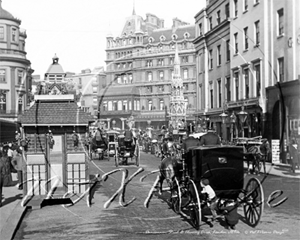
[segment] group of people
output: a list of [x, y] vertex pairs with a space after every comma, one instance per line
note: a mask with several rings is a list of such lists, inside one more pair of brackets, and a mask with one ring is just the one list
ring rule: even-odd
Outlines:
[[23, 181], [22, 164], [22, 149], [23, 148], [18, 145], [14, 145], [13, 143], [7, 143], [9, 144], [4, 144], [0, 146], [0, 208], [2, 205], [2, 197], [3, 187], [6, 187], [11, 186], [15, 183], [13, 183], [12, 174], [17, 174], [18, 182], [17, 186], [19, 190], [23, 189], [22, 185]]

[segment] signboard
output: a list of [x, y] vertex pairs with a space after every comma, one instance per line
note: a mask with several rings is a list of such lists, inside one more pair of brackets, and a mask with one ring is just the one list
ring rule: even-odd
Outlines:
[[278, 139], [273, 139], [271, 140], [272, 152], [272, 162], [273, 164], [280, 163], [280, 140]]

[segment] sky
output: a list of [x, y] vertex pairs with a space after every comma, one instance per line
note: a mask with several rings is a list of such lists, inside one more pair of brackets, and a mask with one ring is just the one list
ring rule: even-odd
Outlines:
[[172, 19], [176, 17], [183, 21], [193, 24], [195, 23], [195, 15], [205, 6], [206, 0], [96, 0], [2, 0], [2, 8], [9, 12], [15, 17], [21, 20], [20, 28], [26, 30], [27, 36], [25, 49], [27, 53], [27, 59], [31, 61], [31, 66], [34, 71], [33, 75], [39, 75], [43, 76], [52, 62], [52, 59], [55, 54], [59, 57], [59, 62], [65, 72], [70, 72], [79, 73], [84, 69], [93, 69], [100, 66], [105, 66], [106, 35], [111, 34], [115, 37], [119, 36], [127, 18], [131, 16], [134, 6], [136, 14], [145, 19], [147, 13], [151, 13], [164, 20], [166, 29], [172, 27]]

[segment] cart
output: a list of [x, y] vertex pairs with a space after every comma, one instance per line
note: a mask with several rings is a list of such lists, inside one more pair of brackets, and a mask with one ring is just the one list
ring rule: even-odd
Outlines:
[[172, 179], [166, 179], [171, 192], [169, 202], [174, 211], [183, 215], [188, 218], [193, 227], [199, 229], [202, 218], [202, 211], [208, 204], [207, 200], [203, 198], [200, 193], [202, 188], [199, 181], [203, 178], [208, 179], [217, 196], [217, 212], [220, 213], [220, 205], [228, 200], [233, 200], [236, 207], [243, 207], [246, 221], [250, 226], [255, 227], [259, 222], [263, 213], [264, 203], [264, 195], [262, 186], [260, 182], [257, 178], [251, 178], [244, 187], [243, 154], [243, 148], [236, 146], [212, 146], [208, 147], [199, 147], [191, 148], [182, 160], [181, 173]]
[[135, 138], [135, 142], [125, 141], [125, 136], [123, 135], [119, 135], [118, 138], [118, 145], [115, 149], [116, 154], [115, 155], [115, 166], [117, 167], [120, 165], [128, 165], [128, 159], [131, 159], [131, 161], [135, 161], [136, 166], [139, 166], [140, 160], [140, 150], [138, 142]]
[[119, 136], [120, 132], [114, 130], [110, 130], [106, 132], [108, 141], [108, 151], [109, 157], [114, 157], [115, 155], [115, 149], [117, 148], [118, 144], [118, 134]]
[[109, 160], [108, 148], [108, 144], [107, 139], [103, 136], [101, 141], [96, 141], [96, 137], [94, 136], [93, 136], [90, 143], [89, 150], [89, 155], [91, 160], [92, 160], [96, 157], [94, 156], [98, 156], [98, 160], [102, 160], [105, 158], [107, 158]]

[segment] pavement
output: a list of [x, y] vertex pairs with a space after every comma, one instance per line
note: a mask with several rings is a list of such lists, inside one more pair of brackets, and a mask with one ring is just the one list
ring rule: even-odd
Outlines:
[[[3, 193], [2, 206], [0, 209], [0, 239], [7, 240], [14, 239], [15, 232], [16, 233], [25, 214], [28, 207], [22, 207], [21, 202], [23, 195], [23, 190], [18, 190], [17, 185], [17, 174], [12, 173], [13, 181], [13, 186], [3, 187]], [[290, 165], [286, 164], [276, 164], [266, 163], [266, 170], [267, 174], [289, 178], [300, 179], [300, 169], [296, 169], [295, 173], [290, 172]]]

